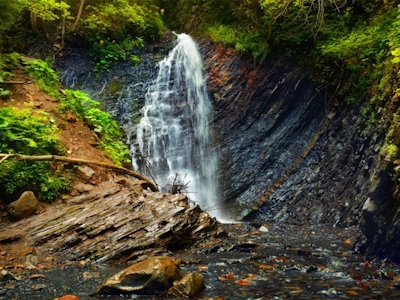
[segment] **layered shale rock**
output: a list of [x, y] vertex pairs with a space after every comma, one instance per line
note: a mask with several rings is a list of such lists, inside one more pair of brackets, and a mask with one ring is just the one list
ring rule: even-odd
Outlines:
[[113, 183], [105, 183], [94, 190], [68, 200], [63, 203], [48, 207], [45, 212], [31, 217], [28, 223], [23, 220], [7, 225], [0, 234], [0, 241], [7, 242], [13, 241], [12, 237], [16, 235], [24, 238], [28, 245], [40, 248], [40, 252], [62, 254], [65, 259], [77, 259], [90, 258], [99, 262], [105, 261], [115, 258], [134, 259], [143, 256], [169, 253], [170, 250], [180, 249], [196, 241], [220, 234], [224, 231], [215, 220], [197, 206], [189, 205], [187, 197], [181, 194], [171, 195], [142, 189], [141, 182], [136, 185], [131, 184], [120, 185]]

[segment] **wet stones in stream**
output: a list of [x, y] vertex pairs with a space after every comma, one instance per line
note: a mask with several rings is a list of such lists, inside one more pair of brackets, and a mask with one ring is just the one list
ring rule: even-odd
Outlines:
[[[218, 237], [197, 241], [189, 248], [174, 250], [171, 257], [179, 261], [179, 268], [183, 274], [198, 273], [202, 276], [206, 288], [197, 296], [201, 299], [217, 298], [224, 299], [329, 299], [333, 298], [358, 299], [400, 299], [399, 281], [400, 283], [400, 266], [387, 261], [371, 260], [354, 253], [350, 241], [357, 235], [354, 229], [342, 229], [319, 226], [296, 226], [280, 224], [229, 224], [223, 226], [228, 234], [228, 238]], [[91, 295], [109, 278], [127, 267], [129, 263], [125, 262], [101, 263], [92, 263], [87, 259], [81, 263], [65, 261], [53, 264], [53, 269], [30, 270], [28, 274], [23, 274], [21, 280], [1, 282], [0, 288], [5, 294], [0, 296], [1, 300], [16, 299], [52, 299], [67, 294], [77, 295], [80, 300], [103, 299]], [[127, 299], [133, 295], [119, 295], [107, 296], [107, 299]], [[238, 245], [258, 245], [246, 251], [240, 251]], [[41, 284], [46, 285], [43, 289], [35, 291], [32, 286]], [[31, 278], [33, 274], [43, 274], [45, 278], [36, 276]], [[260, 232], [261, 225], [269, 230]], [[14, 289], [8, 289], [9, 285], [13, 285]]]

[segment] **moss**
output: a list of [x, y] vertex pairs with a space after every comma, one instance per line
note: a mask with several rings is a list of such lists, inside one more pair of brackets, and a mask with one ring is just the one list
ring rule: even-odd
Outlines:
[[394, 159], [398, 158], [399, 152], [399, 148], [394, 144], [386, 144], [382, 147], [381, 152], [381, 153], [385, 158], [386, 160], [390, 161]]
[[123, 86], [123, 84], [120, 80], [120, 79], [116, 77], [112, 79], [112, 80], [108, 85], [104, 92], [105, 94], [112, 95], [118, 95]]

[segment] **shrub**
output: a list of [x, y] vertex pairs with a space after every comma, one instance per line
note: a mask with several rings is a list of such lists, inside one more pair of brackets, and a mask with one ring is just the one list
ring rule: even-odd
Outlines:
[[34, 114], [31, 109], [26, 109], [20, 110], [16, 108], [5, 107], [0, 109], [0, 152], [5, 153], [12, 152], [29, 155], [36, 154], [62, 154], [64, 151], [63, 147], [59, 140], [57, 129], [53, 127], [51, 123], [44, 112], [38, 114]]
[[60, 196], [61, 193], [70, 191], [72, 179], [72, 172], [65, 173], [65, 170], [62, 174], [60, 170], [52, 171], [50, 162], [32, 162], [10, 161], [5, 161], [0, 166], [0, 192], [8, 198], [16, 198], [23, 192], [27, 190], [31, 190], [38, 196], [40, 200], [48, 201], [52, 201]]
[[57, 73], [44, 61], [40, 60], [36, 60], [27, 63], [26, 67], [26, 71], [30, 76], [35, 83], [40, 87], [40, 89], [44, 91], [53, 97], [58, 98], [60, 97], [60, 92], [59, 94], [58, 87], [59, 79]]
[[[29, 109], [20, 110], [15, 108], [4, 107], [0, 109], [0, 153], [14, 153], [30, 155], [37, 154], [64, 154], [64, 149], [59, 139], [58, 130], [54, 127], [44, 112], [35, 114]], [[61, 170], [52, 171], [51, 162], [37, 162], [5, 161], [0, 166], [0, 194], [4, 195], [8, 198], [18, 197], [24, 191], [28, 189], [33, 191], [38, 195], [41, 200], [51, 201], [58, 197], [62, 192], [69, 190], [72, 176], [71, 174], [61, 174]]]
[[99, 109], [100, 103], [91, 99], [86, 93], [80, 91], [66, 90], [66, 96], [61, 105], [62, 108], [70, 110], [74, 112], [90, 127], [99, 135], [101, 142], [101, 148], [107, 152], [116, 165], [120, 165], [130, 162], [130, 153], [125, 144], [120, 141], [122, 135], [118, 125], [111, 117], [110, 114]]

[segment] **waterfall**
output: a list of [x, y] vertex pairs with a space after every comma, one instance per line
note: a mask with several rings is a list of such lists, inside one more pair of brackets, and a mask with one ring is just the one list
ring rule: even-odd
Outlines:
[[143, 173], [152, 173], [155, 177], [156, 182], [165, 190], [172, 184], [177, 173], [179, 182], [187, 185], [186, 194], [214, 217], [221, 218], [221, 211], [218, 205], [218, 185], [216, 177], [218, 164], [216, 154], [212, 147], [212, 139], [210, 134], [209, 121], [212, 110], [211, 102], [208, 96], [206, 82], [203, 72], [203, 63], [196, 44], [188, 34], [178, 34], [176, 45], [167, 56], [159, 64], [159, 70], [157, 80], [148, 88], [140, 122], [137, 126], [137, 143], [132, 144], [133, 162], [133, 167]]

